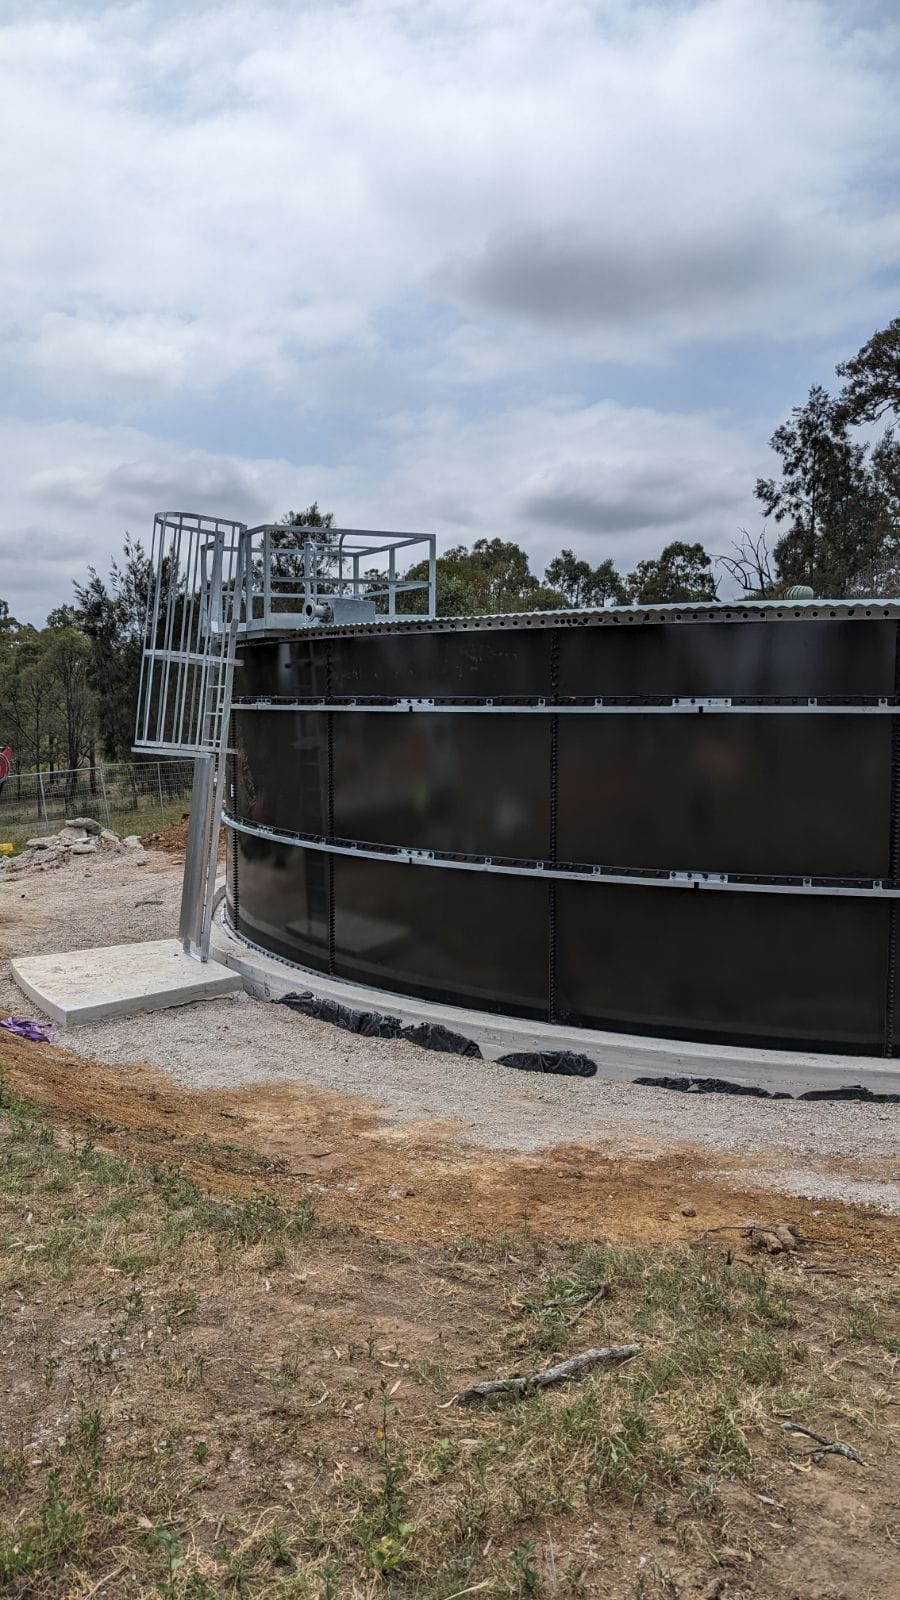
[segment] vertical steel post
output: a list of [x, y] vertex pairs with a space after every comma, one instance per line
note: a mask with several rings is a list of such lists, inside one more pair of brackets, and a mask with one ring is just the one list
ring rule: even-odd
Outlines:
[[436, 537], [432, 534], [429, 538], [428, 574], [428, 617], [435, 617], [437, 613], [436, 586]]
[[263, 568], [263, 604], [264, 626], [267, 630], [271, 625], [272, 595], [271, 580], [272, 576], [271, 545], [271, 529], [266, 526], [263, 536], [262, 562]]
[[37, 775], [39, 788], [39, 814], [42, 813], [44, 824], [48, 825], [48, 818], [42, 772], [39, 770]]
[[161, 825], [165, 828], [165, 815], [161, 775], [161, 761], [157, 761], [157, 766], [158, 788], [161, 817]]
[[203, 877], [206, 853], [205, 848], [212, 795], [212, 778], [213, 758], [208, 752], [195, 756], [193, 780], [179, 924], [179, 935], [185, 953], [190, 954], [198, 940]]
[[111, 819], [110, 810], [105, 783], [105, 779], [103, 767], [99, 766], [97, 770], [100, 782], [102, 800], [107, 828], [111, 827]]

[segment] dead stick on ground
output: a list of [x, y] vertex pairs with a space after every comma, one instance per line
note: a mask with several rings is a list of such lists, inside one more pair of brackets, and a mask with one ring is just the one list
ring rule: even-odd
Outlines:
[[638, 1343], [600, 1348], [593, 1348], [543, 1371], [527, 1376], [496, 1380], [475, 1385], [457, 1395], [451, 1404], [463, 1404], [497, 1395], [508, 1394], [519, 1399], [535, 1391], [564, 1381], [602, 1362], [615, 1362], [627, 1360], [640, 1353], [642, 1347]]
[[572, 1307], [582, 1301], [589, 1303], [598, 1298], [602, 1298], [608, 1291], [609, 1286], [607, 1282], [601, 1280], [594, 1284], [586, 1286], [580, 1290], [571, 1290], [567, 1293], [555, 1297], [542, 1303], [540, 1310]]
[[583, 1315], [596, 1303], [607, 1295], [609, 1287], [608, 1283], [601, 1282], [568, 1321], [569, 1328], [573, 1328]]
[[816, 1463], [820, 1462], [823, 1456], [827, 1454], [837, 1454], [860, 1465], [865, 1465], [861, 1457], [854, 1449], [836, 1440], [830, 1441], [803, 1426], [788, 1421], [782, 1423], [783, 1430], [801, 1434], [817, 1443], [818, 1448], [808, 1453]]

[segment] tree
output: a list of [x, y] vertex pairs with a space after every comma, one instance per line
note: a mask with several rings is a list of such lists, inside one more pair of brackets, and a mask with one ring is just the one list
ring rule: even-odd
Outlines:
[[634, 572], [628, 575], [624, 585], [627, 598], [634, 603], [644, 605], [668, 603], [692, 603], [715, 600], [717, 596], [717, 583], [713, 572], [711, 559], [700, 543], [689, 544], [676, 540], [664, 549], [658, 559], [641, 561]]
[[[556, 589], [543, 585], [530, 570], [527, 553], [513, 542], [495, 539], [478, 538], [470, 549], [463, 545], [453, 547], [436, 560], [437, 613], [442, 616], [487, 614], [513, 611], [559, 609], [568, 606], [565, 597]], [[422, 613], [427, 607], [426, 593], [422, 590], [398, 595], [398, 610], [409, 613]], [[424, 560], [411, 566], [404, 576], [410, 580], [425, 580], [428, 574], [428, 564]]]
[[586, 560], [576, 558], [572, 550], [564, 549], [549, 564], [545, 571], [545, 579], [548, 586], [563, 596], [567, 603], [576, 608], [603, 608], [608, 602], [623, 603], [625, 596], [622, 581], [611, 560], [606, 559], [596, 567], [591, 567]]
[[151, 581], [151, 565], [140, 542], [125, 534], [123, 562], [112, 561], [109, 580], [102, 579], [93, 566], [88, 569], [88, 580], [85, 585], [74, 584], [80, 627], [91, 644], [90, 682], [96, 699], [97, 727], [106, 754], [109, 759], [129, 759], [132, 746], [143, 648], [145, 620]]
[[781, 584], [809, 583], [818, 595], [843, 596], [854, 577], [874, 560], [890, 531], [888, 509], [878, 480], [894, 471], [892, 445], [884, 445], [877, 476], [873, 471], [868, 444], [851, 439], [844, 407], [819, 385], [811, 387], [806, 404], [792, 408], [791, 420], [779, 426], [769, 443], [781, 458], [781, 477], [757, 480], [756, 493], [765, 513], [788, 528], [773, 550]]
[[46, 624], [49, 629], [78, 628], [81, 624], [81, 614], [77, 608], [68, 604], [63, 604], [53, 609], [48, 615]]
[[94, 698], [90, 683], [92, 660], [91, 644], [85, 636], [72, 626], [47, 628], [43, 636], [43, 671], [53, 705], [56, 737], [60, 746], [65, 767], [70, 771], [78, 768], [93, 749], [96, 734]]
[[46, 660], [46, 635], [32, 629], [21, 637], [0, 657], [0, 703], [3, 709], [4, 736], [14, 747], [17, 768], [21, 771], [55, 764], [56, 751], [55, 744], [54, 692]]
[[734, 554], [725, 554], [716, 558], [732, 581], [737, 584], [746, 599], [763, 599], [777, 595], [778, 587], [772, 565], [773, 558], [768, 546], [765, 526], [755, 540], [746, 529], [740, 529], [740, 538], [733, 543]]
[[[280, 518], [271, 535], [271, 577], [274, 581], [278, 597], [277, 610], [289, 612], [299, 610], [303, 602], [302, 587], [306, 574], [304, 554], [298, 547], [303, 541], [302, 534], [299, 539], [297, 530], [315, 529], [318, 543], [325, 547], [318, 559], [316, 577], [326, 577], [332, 574], [334, 566], [330, 533], [334, 520], [334, 512], [321, 513], [318, 502], [314, 501], [301, 512], [289, 511]], [[262, 583], [261, 558], [256, 564], [256, 581]]]
[[900, 417], [900, 317], [892, 320], [885, 329], [877, 331], [852, 359], [837, 366], [837, 374], [846, 380], [839, 402], [843, 417], [851, 424], [876, 421], [890, 411]]

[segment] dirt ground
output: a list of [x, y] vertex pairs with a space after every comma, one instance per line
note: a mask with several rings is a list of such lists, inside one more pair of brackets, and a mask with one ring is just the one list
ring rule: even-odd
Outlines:
[[501, 1237], [526, 1231], [541, 1239], [625, 1239], [640, 1243], [692, 1241], [709, 1229], [754, 1222], [776, 1213], [823, 1249], [838, 1248], [883, 1264], [900, 1263], [900, 1224], [875, 1208], [769, 1194], [740, 1183], [741, 1161], [736, 1157], [724, 1181], [704, 1175], [705, 1165], [694, 1149], [629, 1148], [623, 1140], [605, 1148], [562, 1144], [540, 1154], [492, 1153], [458, 1138], [454, 1128], [429, 1122], [390, 1126], [372, 1103], [288, 1083], [223, 1090], [185, 1090], [156, 1066], [129, 1062], [126, 1081], [120, 1067], [87, 1060], [63, 1045], [49, 1048], [12, 1038], [2, 1044], [4, 1071], [13, 1091], [63, 1118], [66, 1124], [110, 1151], [180, 1166], [194, 1182], [246, 1194], [262, 1184], [276, 1194], [313, 1191], [328, 1197], [330, 1214], [391, 1238], [432, 1242], [470, 1232]]
[[[402, 1045], [400, 1058], [274, 1007], [240, 1000], [68, 1035], [50, 1047], [0, 1034], [2, 1092], [13, 1109], [0, 1221], [0, 1374], [9, 1402], [0, 1434], [0, 1579], [19, 1600], [246, 1597], [250, 1600], [446, 1600], [464, 1594], [620, 1597], [629, 1600], [887, 1600], [896, 1594], [900, 1505], [898, 1402], [900, 1222], [883, 1200], [898, 1178], [897, 1107], [799, 1107], [705, 1098], [701, 1139], [689, 1137], [698, 1103], [624, 1084], [578, 1111], [578, 1085], [515, 1086], [529, 1135], [515, 1146], [458, 1062]], [[178, 860], [159, 852], [140, 868], [118, 858], [0, 890], [0, 954], [171, 934], [179, 887]], [[643, 1354], [623, 1371], [496, 1414], [446, 1406], [472, 1380], [541, 1366], [579, 1348], [637, 1337]], [[857, 1447], [866, 1466], [832, 1455], [815, 1464], [784, 1419]], [[235, 1069], [197, 1082], [183, 1068], [204, 1028]], [[802, 1247], [773, 1258], [753, 1252], [746, 1227], [790, 1225]], [[276, 1014], [290, 1062], [262, 1073]], [[611, 1280], [609, 1311], [588, 1298], [599, 1277]], [[787, 1193], [802, 1159], [813, 1195]], [[24, 1009], [3, 969], [0, 1004]]]
[[[833, 1202], [813, 1204], [699, 1180], [689, 1151], [629, 1157], [562, 1146], [547, 1156], [491, 1155], [427, 1127], [384, 1128], [371, 1107], [292, 1087], [186, 1091], [156, 1067], [118, 1068], [12, 1038], [0, 1042], [5, 1097], [20, 1128], [0, 1155], [0, 1365], [7, 1394], [0, 1441], [0, 1573], [15, 1600], [216, 1599], [227, 1594], [253, 1600], [444, 1600], [462, 1594], [614, 1597], [641, 1600], [894, 1600], [900, 1491], [898, 1225], [895, 1218]], [[519, 1406], [452, 1409], [453, 1396], [481, 1378], [537, 1370], [580, 1349], [639, 1339], [641, 1356], [622, 1371]], [[743, 1230], [750, 1222], [793, 1229], [801, 1248], [780, 1257], [756, 1256]], [[832, 1455], [814, 1464], [805, 1436], [784, 1434], [785, 1420], [857, 1450], [865, 1465]], [[15, 1107], [19, 1095], [45, 1110], [52, 1137]], [[609, 1282], [609, 1307], [592, 1299], [599, 1281]]]

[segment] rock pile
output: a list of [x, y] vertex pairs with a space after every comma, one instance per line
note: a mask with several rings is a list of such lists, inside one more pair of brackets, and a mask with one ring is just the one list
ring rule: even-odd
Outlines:
[[71, 857], [96, 855], [128, 854], [136, 865], [149, 859], [138, 835], [130, 835], [121, 840], [117, 834], [101, 825], [95, 818], [76, 817], [67, 821], [57, 834], [36, 837], [27, 841], [24, 850], [16, 856], [0, 859], [0, 875], [6, 876], [50, 870], [67, 865]]

